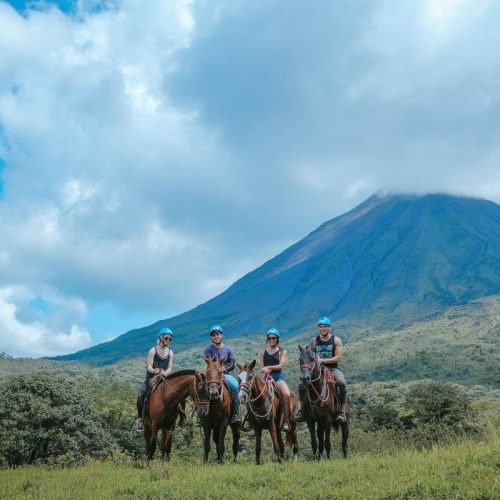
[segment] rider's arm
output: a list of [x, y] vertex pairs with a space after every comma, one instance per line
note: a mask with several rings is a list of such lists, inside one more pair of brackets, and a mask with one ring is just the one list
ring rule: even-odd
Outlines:
[[170, 373], [172, 372], [173, 364], [173, 352], [174, 351], [170, 350], [169, 361], [167, 369], [162, 372], [163, 375], [166, 376]]
[[235, 365], [235, 358], [234, 351], [231, 349], [228, 350], [228, 355], [226, 361], [224, 365], [225, 369], [225, 373], [228, 373], [234, 369]]
[[343, 352], [343, 348], [342, 343], [339, 337], [335, 336], [334, 340], [335, 348], [335, 356], [334, 356], [330, 358], [321, 358], [320, 361], [323, 365], [325, 363], [328, 364], [337, 363], [341, 361], [342, 359]]
[[151, 348], [148, 354], [147, 363], [147, 371], [152, 374], [157, 374], [161, 371], [160, 370], [159, 368], [153, 368], [154, 359], [156, 351], [154, 347], [152, 348]]
[[259, 367], [261, 370], [261, 371], [265, 373], [270, 371], [268, 366], [264, 366], [264, 351], [260, 351], [258, 357]]

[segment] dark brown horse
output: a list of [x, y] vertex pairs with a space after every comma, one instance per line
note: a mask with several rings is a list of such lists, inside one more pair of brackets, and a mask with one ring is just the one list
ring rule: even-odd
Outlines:
[[342, 433], [342, 451], [345, 458], [347, 457], [347, 445], [349, 433], [349, 403], [346, 404], [346, 423], [339, 424], [335, 419], [339, 409], [334, 380], [328, 369], [322, 366], [312, 346], [308, 346], [304, 348], [299, 345], [300, 355], [299, 360], [301, 373], [300, 378], [302, 384], [305, 389], [305, 394], [303, 400], [303, 412], [310, 432], [313, 455], [317, 459], [321, 459], [324, 449], [329, 459], [331, 448], [330, 437], [332, 425], [336, 431], [340, 426]]
[[[240, 389], [239, 396], [241, 402], [247, 404], [247, 414], [255, 433], [255, 447], [256, 463], [260, 464], [262, 430], [267, 429], [271, 436], [274, 451], [279, 462], [284, 459], [284, 444], [281, 433], [281, 427], [284, 417], [284, 401], [273, 381], [267, 382], [254, 371], [256, 362], [254, 359], [251, 363], [238, 366], [241, 371], [238, 377]], [[286, 433], [286, 443], [292, 447], [294, 458], [296, 458], [298, 452], [297, 425], [294, 419], [289, 420], [289, 429]], [[294, 417], [296, 413], [296, 403], [291, 413]]]
[[144, 436], [146, 443], [146, 454], [148, 459], [152, 459], [156, 449], [158, 431], [162, 430], [161, 445], [162, 458], [169, 460], [171, 451], [172, 437], [175, 427], [179, 404], [184, 402], [188, 396], [196, 403], [200, 399], [198, 395], [203, 386], [203, 377], [194, 370], [182, 370], [166, 376], [159, 376], [152, 380], [152, 388], [148, 398], [148, 402], [144, 418]]
[[[231, 394], [224, 377], [224, 360], [204, 358], [207, 365], [204, 390], [208, 398], [209, 402], [207, 414], [203, 417], [202, 422], [204, 433], [204, 461], [207, 462], [210, 449], [210, 441], [212, 433], [217, 453], [217, 462], [222, 463], [225, 450], [225, 446], [224, 442], [231, 415]], [[230, 425], [231, 427], [233, 439], [232, 443], [233, 459], [236, 463], [237, 458], [240, 435], [241, 422], [235, 422]]]

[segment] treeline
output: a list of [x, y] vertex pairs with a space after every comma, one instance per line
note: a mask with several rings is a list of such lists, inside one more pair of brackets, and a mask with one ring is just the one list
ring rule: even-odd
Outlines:
[[[32, 373], [7, 377], [0, 384], [0, 467], [7, 467], [44, 463], [63, 466], [83, 463], [90, 458], [101, 458], [113, 454], [123, 454], [134, 459], [144, 458], [144, 442], [142, 436], [132, 430], [135, 413], [135, 386], [128, 381], [117, 378], [110, 373], [76, 381], [64, 376], [51, 373]], [[399, 447], [426, 447], [436, 443], [448, 442], [464, 436], [481, 438], [481, 422], [471, 403], [471, 399], [460, 386], [445, 382], [425, 381], [409, 385], [394, 383], [352, 386], [351, 394], [353, 411], [351, 433], [354, 452], [380, 451], [389, 445]], [[174, 454], [180, 454], [187, 459], [199, 459], [200, 450], [199, 446], [189, 446], [193, 438], [193, 428], [176, 432]], [[310, 450], [308, 433], [303, 425], [300, 434], [301, 454], [307, 458]], [[253, 447], [253, 435], [248, 433], [242, 440], [247, 447]]]

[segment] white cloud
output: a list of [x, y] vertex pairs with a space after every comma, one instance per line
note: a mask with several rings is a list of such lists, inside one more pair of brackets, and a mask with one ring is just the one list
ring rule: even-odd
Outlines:
[[24, 17], [0, 0], [0, 157], [5, 160], [3, 198], [0, 202], [0, 282], [4, 322], [14, 332], [32, 328], [34, 322], [17, 319], [24, 306], [12, 295], [14, 288], [36, 295], [46, 287], [63, 297], [75, 297], [89, 308], [86, 318], [57, 328], [47, 326], [51, 314], [41, 311], [37, 323], [62, 351], [86, 339], [86, 322], [103, 301], [111, 303], [117, 312], [165, 317], [182, 311], [218, 293], [238, 277], [326, 221], [378, 190], [444, 191], [485, 196], [500, 202], [496, 146], [500, 129], [499, 60], [490, 48], [498, 42], [500, 9], [487, 0], [471, 11], [470, 2], [452, 1], [410, 3], [390, 0], [370, 3], [369, 8], [331, 2], [321, 8], [291, 0], [285, 14], [272, 3], [179, 0], [142, 2], [135, 0], [112, 2], [107, 10], [96, 10], [94, 1], [79, 2], [76, 15], [65, 15], [56, 8], [28, 12]]
[[53, 355], [72, 352], [87, 347], [91, 344], [91, 338], [88, 332], [80, 324], [86, 320], [86, 308], [80, 299], [67, 299], [50, 292], [44, 297], [36, 296], [30, 291], [23, 287], [0, 288], [0, 345], [2, 350], [16, 356], [36, 357]]

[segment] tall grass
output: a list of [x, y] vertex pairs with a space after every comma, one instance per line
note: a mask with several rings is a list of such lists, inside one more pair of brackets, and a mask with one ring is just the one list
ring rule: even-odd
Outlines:
[[400, 499], [457, 498], [491, 499], [500, 498], [499, 472], [500, 466], [500, 439], [498, 433], [487, 442], [463, 441], [450, 447], [435, 447], [424, 452], [408, 450], [393, 454], [382, 455], [362, 454], [343, 460], [312, 462], [308, 461], [290, 462], [280, 465], [268, 459], [264, 465], [256, 466], [249, 460], [242, 464], [206, 465], [185, 462], [176, 455], [170, 463], [133, 461], [120, 454], [105, 462], [95, 461], [81, 467], [61, 470], [44, 467], [27, 467], [0, 472], [0, 498], [6, 499], [46, 498], [55, 499], [81, 498], [86, 499], [103, 498], [179, 499], [264, 498], [274, 499], [291, 498], [345, 499], [354, 498]]

